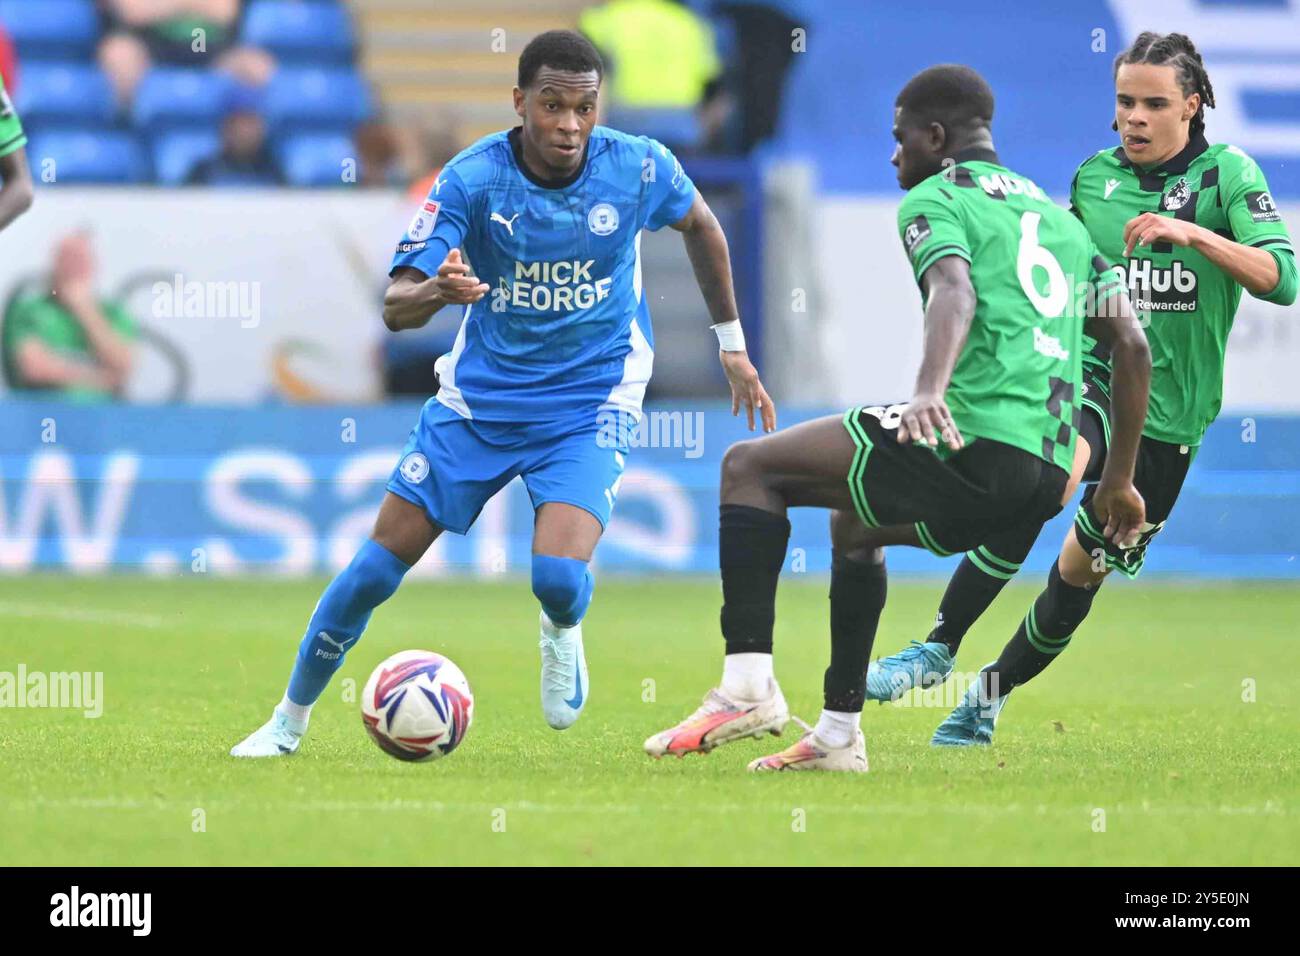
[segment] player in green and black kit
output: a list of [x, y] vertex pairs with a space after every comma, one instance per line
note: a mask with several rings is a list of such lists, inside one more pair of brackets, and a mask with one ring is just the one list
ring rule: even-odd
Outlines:
[[[942, 724], [931, 741], [939, 746], [988, 743], [1006, 694], [1044, 669], [1066, 646], [1085, 617], [1104, 577], [1115, 568], [1132, 578], [1141, 570], [1149, 543], [1168, 519], [1205, 430], [1221, 409], [1225, 345], [1244, 288], [1263, 300], [1287, 306], [1296, 299], [1297, 277], [1292, 246], [1259, 166], [1237, 147], [1208, 143], [1204, 135], [1204, 107], [1213, 105], [1213, 91], [1199, 55], [1186, 35], [1143, 33], [1116, 61], [1116, 124], [1123, 145], [1103, 150], [1080, 165], [1071, 189], [1072, 207], [1108, 260], [1125, 264], [1133, 305], [1146, 326], [1153, 358], [1150, 407], [1138, 456], [1135, 483], [1146, 501], [1147, 518], [1136, 546], [1121, 549], [1106, 541], [1094, 493], [1087, 492], [1046, 586], [997, 662], [982, 671], [986, 707], [971, 697]], [[885, 700], [916, 684], [927, 686], [947, 678], [960, 638], [1018, 568], [1039, 530], [1030, 525], [1004, 534], [967, 555], [946, 592], [937, 624], [927, 640], [872, 665], [868, 678], [868, 697]], [[1097, 366], [1092, 391], [1105, 403], [1105, 366]]]
[[908, 83], [896, 101], [894, 161], [907, 196], [899, 210], [899, 233], [925, 300], [924, 353], [914, 397], [908, 404], [857, 408], [730, 448], [722, 464], [720, 555], [724, 601], [721, 621], [727, 652], [722, 683], [693, 716], [645, 742], [651, 755], [705, 750], [740, 737], [780, 731], [790, 716], [771, 669], [775, 594], [789, 536], [788, 507], [832, 508], [831, 659], [824, 686], [825, 705], [818, 725], [785, 751], [751, 762], [750, 770], [867, 770], [865, 746], [859, 725], [872, 640], [885, 599], [884, 546], [906, 544], [946, 554], [975, 546], [1003, 527], [1059, 513], [1069, 482], [1079, 417], [1083, 323], [1115, 349], [1115, 443], [1093, 502], [1106, 537], [1119, 541], [1135, 537], [1145, 514], [1131, 476], [1146, 406], [1149, 361], [1145, 339], [1128, 306], [1121, 277], [1101, 259], [1082, 225], [1031, 182], [1001, 164], [990, 137], [993, 95], [981, 77], [965, 66], [940, 66], [921, 72]]
[[25, 152], [26, 138], [18, 116], [5, 89], [3, 79], [0, 77], [0, 232], [32, 205], [33, 189]]

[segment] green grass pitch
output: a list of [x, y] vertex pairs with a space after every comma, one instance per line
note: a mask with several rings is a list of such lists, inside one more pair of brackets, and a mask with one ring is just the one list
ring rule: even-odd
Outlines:
[[[323, 584], [317, 580], [0, 578], [0, 670], [103, 672], [103, 715], [91, 720], [71, 710], [0, 708], [0, 865], [466, 864], [1118, 864], [1295, 864], [1300, 843], [1300, 680], [1295, 651], [1300, 589], [1284, 586], [1111, 582], [1065, 658], [1010, 699], [992, 749], [935, 752], [927, 739], [947, 708], [869, 704], [863, 719], [872, 771], [866, 775], [747, 775], [744, 764], [781, 742], [745, 740], [703, 756], [653, 761], [641, 752], [642, 739], [688, 714], [720, 674], [719, 591], [715, 581], [602, 578], [585, 628], [592, 696], [581, 722], [562, 734], [546, 728], [540, 714], [535, 606], [526, 581], [408, 583], [382, 608], [317, 707], [303, 748], [291, 759], [245, 762], [227, 757], [228, 748], [263, 721], [283, 689], [300, 632]], [[465, 670], [476, 693], [476, 719], [462, 748], [442, 761], [410, 765], [387, 757], [368, 740], [344, 679], [359, 687], [382, 657], [413, 646], [446, 652]], [[778, 674], [795, 714], [815, 721], [827, 655], [826, 582], [791, 576], [781, 584], [776, 638]], [[943, 584], [896, 582], [874, 651], [884, 655], [926, 632]], [[1038, 587], [1027, 580], [1011, 587], [972, 633], [957, 662], [968, 673], [994, 657]]]

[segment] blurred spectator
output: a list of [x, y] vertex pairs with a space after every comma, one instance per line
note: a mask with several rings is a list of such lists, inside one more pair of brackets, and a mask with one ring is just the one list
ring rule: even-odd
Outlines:
[[0, 232], [31, 206], [34, 196], [31, 174], [25, 149], [27, 141], [21, 122], [9, 96], [9, 85], [13, 77], [12, 51], [5, 30], [0, 25]]
[[718, 93], [721, 70], [712, 29], [706, 21], [678, 0], [612, 0], [583, 12], [578, 25], [602, 53], [609, 75], [607, 85], [616, 124], [620, 110], [694, 111]]
[[154, 64], [202, 67], [215, 66], [231, 73], [243, 83], [256, 86], [264, 85], [274, 70], [274, 59], [265, 50], [235, 46], [240, 0], [99, 0], [106, 22], [106, 29], [98, 51], [100, 65], [109, 77], [120, 106], [126, 108], [132, 101], [136, 87], [146, 71]]
[[[463, 317], [461, 309], [448, 308], [439, 311], [423, 328], [392, 334], [376, 323], [377, 350], [385, 394], [391, 397], [408, 396], [429, 397], [439, 389], [434, 367], [437, 358], [451, 350]], [[414, 127], [403, 125], [395, 131], [403, 166], [409, 173], [409, 183], [400, 214], [403, 225], [409, 218], [412, 207], [422, 203], [428, 197], [443, 166], [460, 151], [463, 143], [451, 117], [439, 116], [427, 125]]]
[[405, 125], [398, 130], [398, 147], [402, 157], [402, 164], [407, 171], [409, 184], [408, 197], [412, 200], [422, 200], [427, 197], [444, 165], [454, 157], [463, 147], [460, 133], [450, 116], [439, 116], [430, 124], [414, 128]]
[[0, 80], [12, 96], [17, 88], [17, 65], [16, 56], [12, 41], [2, 24], [0, 24]]
[[56, 244], [48, 294], [17, 299], [3, 319], [3, 352], [12, 390], [52, 390], [69, 399], [105, 400], [122, 394], [133, 365], [132, 347], [138, 333], [137, 322], [120, 303], [98, 299], [95, 290], [96, 263], [89, 233], [78, 230]]
[[392, 127], [383, 121], [365, 121], [356, 128], [354, 137], [359, 163], [358, 185], [368, 188], [403, 186], [409, 181], [401, 163], [398, 139]]
[[802, 26], [796, 19], [802, 12], [802, 6], [794, 0], [723, 0], [714, 5], [714, 13], [732, 20], [736, 47], [731, 68], [728, 72], [727, 84], [736, 103], [738, 124], [727, 137], [717, 138], [710, 144], [715, 150], [747, 153], [774, 134], [779, 119], [787, 74], [795, 52], [795, 30]]
[[260, 111], [262, 97], [260, 90], [237, 84], [230, 89], [221, 131], [222, 146], [218, 155], [199, 162], [186, 178], [187, 185], [236, 186], [264, 186], [285, 185], [286, 179], [268, 146], [265, 121]]

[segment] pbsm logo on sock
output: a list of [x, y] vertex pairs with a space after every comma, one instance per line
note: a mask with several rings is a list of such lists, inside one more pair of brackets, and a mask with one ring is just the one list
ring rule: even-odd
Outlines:
[[318, 646], [315, 652], [315, 656], [328, 660], [336, 660], [340, 659], [347, 648], [347, 644], [352, 640], [345, 638], [342, 642], [337, 641], [324, 631], [320, 631], [317, 635], [318, 639], [336, 649], [332, 651]]

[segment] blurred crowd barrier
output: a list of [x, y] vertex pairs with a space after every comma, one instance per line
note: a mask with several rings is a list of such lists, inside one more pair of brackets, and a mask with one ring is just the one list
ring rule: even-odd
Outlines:
[[[92, 574], [117, 571], [174, 577], [212, 575], [297, 576], [341, 570], [368, 533], [403, 444], [419, 413], [419, 403], [315, 407], [148, 407], [12, 401], [0, 404], [0, 574], [53, 570]], [[1300, 579], [1300, 417], [1224, 416], [1211, 429], [1169, 523], [1148, 558], [1144, 575]], [[750, 434], [725, 406], [651, 406], [635, 434], [614, 515], [594, 562], [602, 572], [717, 574], [718, 467], [727, 447]], [[488, 504], [468, 537], [444, 534], [413, 573], [419, 577], [527, 574], [533, 513], [521, 482], [516, 480]], [[786, 567], [788, 575], [820, 574], [829, 568], [828, 518], [823, 510], [795, 509]], [[1042, 580], [1074, 512], [1070, 506], [1046, 528], [1026, 566], [1026, 580]], [[889, 558], [891, 573], [947, 574], [955, 562], [912, 549], [894, 549]], [[833, 409], [782, 408], [780, 421], [786, 426]]]

